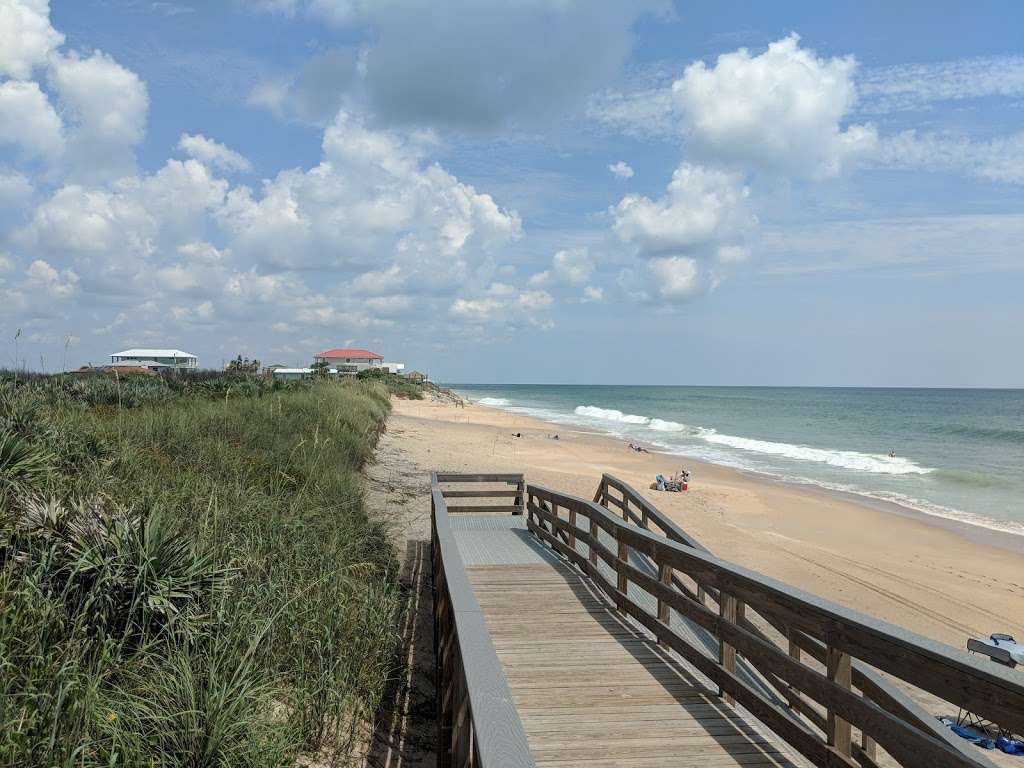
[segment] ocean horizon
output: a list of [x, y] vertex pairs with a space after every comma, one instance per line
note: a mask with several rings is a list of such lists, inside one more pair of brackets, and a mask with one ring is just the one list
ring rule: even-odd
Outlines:
[[1024, 535], [1024, 389], [605, 385], [450, 384], [445, 385], [481, 404], [559, 424], [590, 429], [674, 455], [684, 456], [780, 480], [860, 496], [866, 501], [894, 503], [919, 513], [1006, 534]]

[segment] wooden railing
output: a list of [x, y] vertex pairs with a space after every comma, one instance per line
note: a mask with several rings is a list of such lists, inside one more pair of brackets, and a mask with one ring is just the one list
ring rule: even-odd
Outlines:
[[[466, 491], [442, 490], [442, 483], [496, 483], [516, 486], [518, 495], [512, 509], [522, 511], [523, 475], [463, 475], [433, 472], [431, 487], [432, 521], [432, 568], [434, 595], [435, 678], [437, 690], [437, 765], [441, 768], [491, 768], [495, 766], [529, 768], [535, 765], [513, 700], [452, 532], [449, 516], [461, 508], [448, 506], [447, 497], [509, 499], [508, 489]], [[498, 511], [505, 507], [493, 506], [487, 510]]]
[[[881, 679], [874, 669], [1017, 731], [1024, 730], [1024, 685], [1009, 672], [980, 662], [969, 655], [817, 597], [718, 558], [657, 511], [629, 486], [605, 475], [597, 499], [621, 511], [621, 517], [600, 504], [532, 484], [527, 486], [527, 524], [532, 533], [581, 568], [616, 605], [717, 685], [723, 698], [740, 704], [811, 762], [823, 766], [877, 766], [876, 744], [902, 766], [991, 766], [975, 747], [952, 736], [906, 696]], [[672, 612], [709, 632], [719, 645], [716, 658], [672, 627]], [[779, 696], [772, 696], [736, 669], [738, 656], [745, 667], [753, 667]], [[651, 613], [629, 588], [631, 583], [652, 597], [657, 610]], [[755, 625], [754, 618], [766, 622], [766, 630]], [[767, 632], [777, 632], [785, 647]]]

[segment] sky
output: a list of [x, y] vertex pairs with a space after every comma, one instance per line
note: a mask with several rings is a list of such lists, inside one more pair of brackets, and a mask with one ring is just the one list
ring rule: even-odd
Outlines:
[[314, 353], [337, 346], [366, 347], [447, 382], [886, 386], [1023, 386], [1024, 367], [1024, 9], [1016, 2], [704, 2], [563, 0], [0, 0], [0, 367], [75, 368], [129, 347], [179, 348], [198, 355], [202, 367], [217, 367], [239, 354], [271, 364], [309, 364]]

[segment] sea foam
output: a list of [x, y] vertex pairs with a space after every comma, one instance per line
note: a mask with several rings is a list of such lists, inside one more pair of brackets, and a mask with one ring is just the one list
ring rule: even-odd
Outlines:
[[509, 401], [505, 398], [485, 397], [479, 399], [477, 402], [482, 405], [494, 407], [503, 407], [509, 405]]
[[923, 467], [904, 457], [891, 457], [884, 454], [871, 454], [852, 451], [821, 449], [803, 445], [766, 441], [717, 433], [714, 429], [700, 429], [698, 433], [699, 437], [709, 443], [757, 453], [778, 456], [795, 460], [815, 462], [857, 471], [894, 475], [927, 474], [935, 471], [931, 468]]
[[606, 409], [594, 406], [586, 406], [582, 405], [576, 407], [574, 411], [575, 415], [585, 416], [610, 421], [640, 425], [648, 425], [651, 421], [648, 417], [630, 414], [625, 414], [621, 411], [613, 409]]

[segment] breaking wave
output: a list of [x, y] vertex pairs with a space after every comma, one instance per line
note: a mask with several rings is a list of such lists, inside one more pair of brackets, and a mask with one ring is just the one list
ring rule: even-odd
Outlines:
[[652, 422], [650, 418], [643, 416], [629, 414], [625, 414], [621, 411], [613, 409], [606, 409], [594, 406], [577, 406], [574, 411], [576, 415], [623, 423], [639, 425], [648, 425]]
[[575, 408], [574, 415], [623, 424], [641, 426], [660, 432], [683, 433], [688, 437], [694, 437], [709, 444], [746, 452], [775, 456], [802, 462], [813, 462], [856, 471], [880, 474], [895, 475], [930, 474], [934, 469], [920, 466], [908, 458], [858, 452], [817, 448], [804, 445], [768, 441], [723, 434], [709, 428], [693, 427], [678, 422], [626, 413], [616, 409], [609, 409], [588, 405], [580, 405]]
[[504, 398], [485, 397], [480, 399], [477, 401], [480, 405], [495, 407], [504, 407], [509, 405], [509, 401]]
[[816, 462], [852, 470], [891, 475], [930, 474], [934, 469], [920, 466], [913, 461], [903, 457], [891, 457], [887, 455], [814, 448], [809, 446], [766, 441], [721, 434], [712, 429], [703, 429], [699, 431], [700, 438], [712, 444], [726, 446], [741, 450], [782, 457], [800, 461]]
[[652, 418], [649, 423], [650, 428], [655, 430], [669, 432], [684, 432], [692, 429], [686, 425], [672, 421], [663, 420], [656, 418]]

